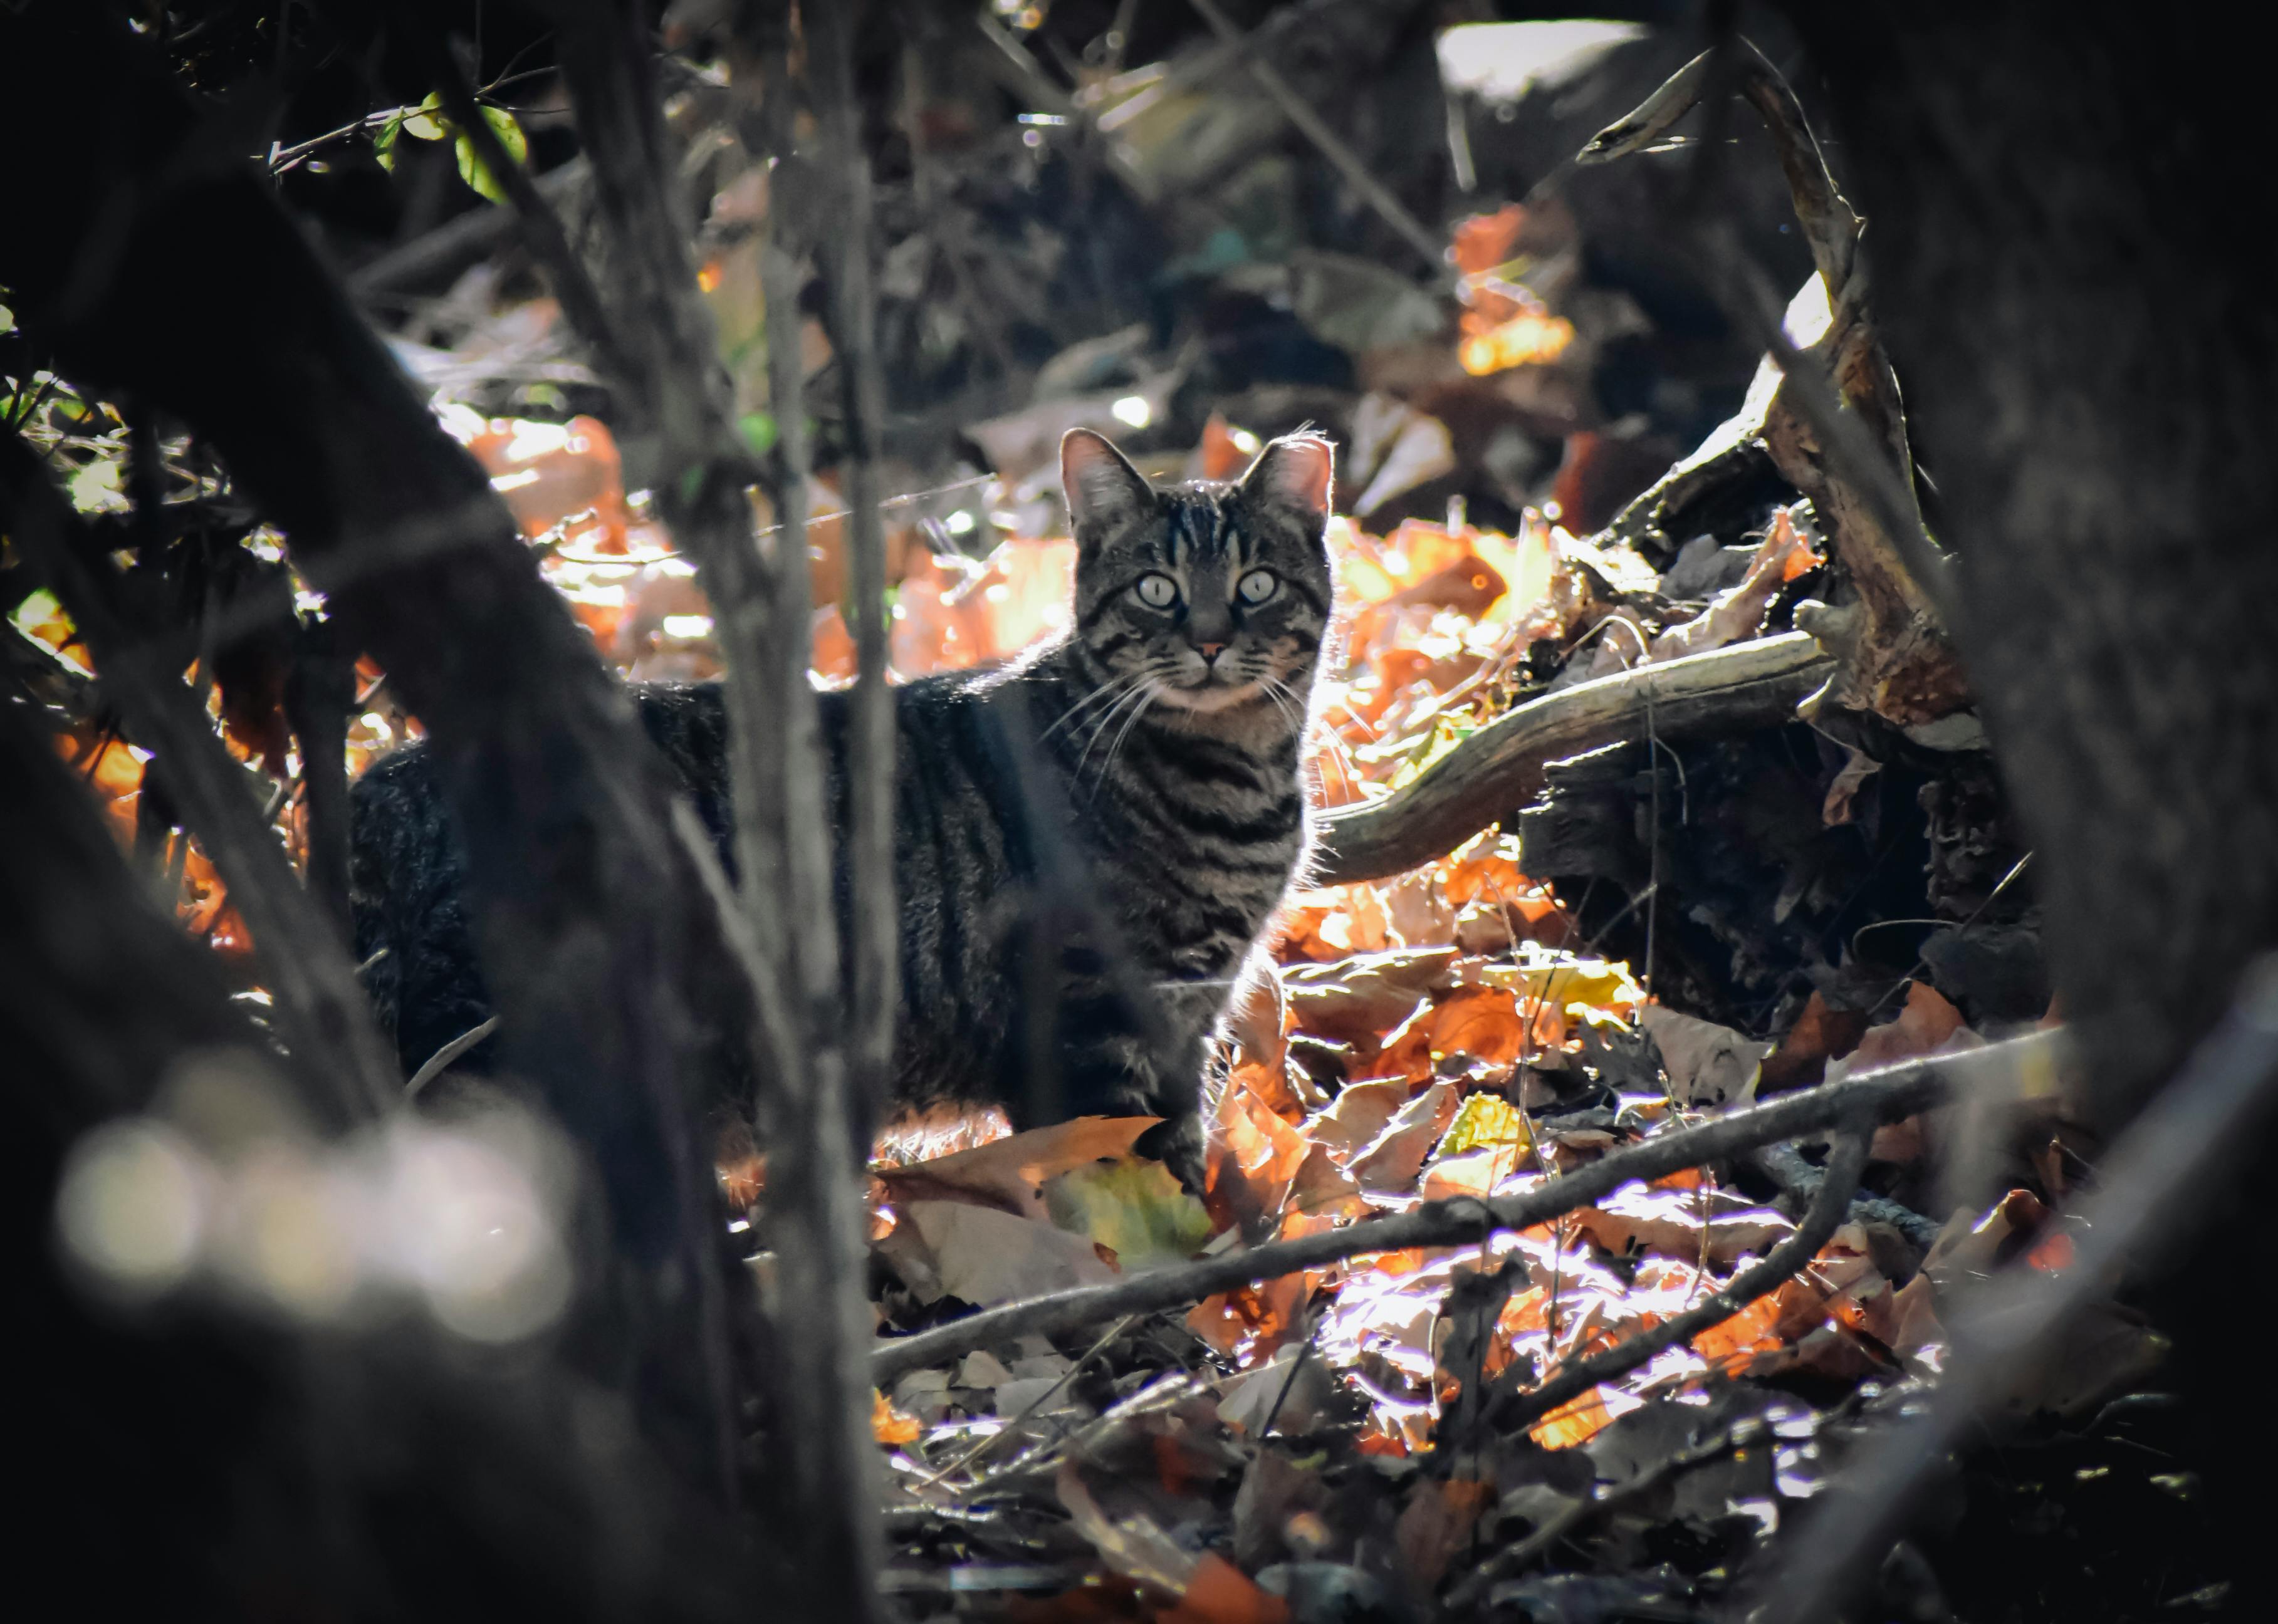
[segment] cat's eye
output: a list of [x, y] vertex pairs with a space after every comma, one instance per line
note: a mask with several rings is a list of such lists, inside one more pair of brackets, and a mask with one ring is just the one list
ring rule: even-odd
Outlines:
[[1141, 577], [1136, 585], [1137, 593], [1144, 604], [1156, 608], [1168, 608], [1178, 598], [1178, 588], [1171, 577], [1161, 574], [1150, 574]]
[[1268, 570], [1257, 569], [1247, 573], [1239, 583], [1238, 591], [1243, 601], [1251, 605], [1262, 604], [1273, 596], [1280, 583], [1277, 577]]

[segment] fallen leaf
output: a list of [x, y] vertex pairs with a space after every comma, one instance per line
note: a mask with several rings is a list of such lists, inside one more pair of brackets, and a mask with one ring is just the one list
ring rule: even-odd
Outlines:
[[873, 1170], [896, 1202], [963, 1201], [981, 1203], [1028, 1218], [1048, 1216], [1040, 1189], [1046, 1180], [1074, 1169], [1126, 1156], [1136, 1140], [1157, 1118], [1086, 1117], [1006, 1137], [913, 1165]]
[[1759, 1065], [1774, 1046], [1748, 1039], [1728, 1027], [1674, 1011], [1656, 1004], [1647, 1004], [1640, 1011], [1643, 1030], [1651, 1037], [1665, 1064], [1670, 1100], [1683, 1108], [1751, 1101]]
[[874, 1438], [881, 1445], [898, 1447], [915, 1443], [922, 1433], [922, 1427], [919, 1420], [895, 1408], [883, 1392], [873, 1388], [874, 1404], [872, 1427]]
[[1396, 1112], [1374, 1140], [1348, 1163], [1348, 1170], [1365, 1191], [1392, 1191], [1412, 1187], [1426, 1157], [1443, 1134], [1459, 1106], [1459, 1094], [1450, 1083], [1433, 1083]]
[[1083, 1285], [1097, 1284], [1117, 1278], [1117, 1270], [1102, 1259], [1091, 1241], [1047, 1223], [960, 1201], [914, 1201], [899, 1208], [929, 1250], [942, 1290], [966, 1301], [983, 1306]]
[[1867, 1029], [1867, 1013], [1862, 1010], [1831, 1011], [1816, 989], [1789, 1031], [1762, 1063], [1758, 1097], [1818, 1084], [1823, 1078], [1826, 1061], [1850, 1054]]

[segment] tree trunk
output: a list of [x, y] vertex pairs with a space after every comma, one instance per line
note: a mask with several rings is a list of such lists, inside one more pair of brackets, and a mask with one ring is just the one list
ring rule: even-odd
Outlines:
[[[2033, 848], [2059, 995], [2083, 1037], [2100, 1116], [2115, 1122], [2138, 1105], [2228, 1000], [2247, 956], [2278, 943], [2278, 269], [2265, 179], [2256, 178], [2267, 100], [2263, 57], [2210, 19], [2190, 27], [2132, 7], [1864, 0], [1785, 7], [1825, 74], [1889, 349], [1905, 385], [1915, 449], [1938, 489], [1961, 565], [1960, 644]], [[2208, 1507], [2237, 1557], [2231, 1615], [2268, 1617], [2273, 1582], [2248, 1521], [2261, 1468], [2241, 1427], [2232, 1297], [2247, 1259], [2223, 1243], [2244, 1201], [2213, 1190], [2181, 1267], [2152, 1276], [2156, 1307], [2180, 1348], [2167, 1376], [2194, 1409]], [[2266, 1129], [2242, 1138], [2234, 1164], [2268, 1154]]]
[[2278, 581], [2278, 333], [2268, 210], [2234, 187], [2227, 160], [2258, 149], [2263, 99], [2248, 58], [2190, 31], [2149, 27], [2140, 8], [1867, 2], [1790, 9], [1828, 81], [1852, 191], [1869, 220], [1863, 243], [1923, 465], [1938, 484], [1962, 568], [1961, 639], [2013, 795], [2032, 832], [2053, 964], [2068, 1014], [2083, 1026], [2106, 1109], [2124, 1114], [2225, 1005], [2246, 955], [2278, 942], [2278, 644], [2267, 629]]

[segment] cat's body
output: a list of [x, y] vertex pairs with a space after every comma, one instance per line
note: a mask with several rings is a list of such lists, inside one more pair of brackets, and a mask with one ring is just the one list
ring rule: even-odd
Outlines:
[[[1073, 629], [1005, 670], [932, 677], [896, 690], [896, 868], [902, 987], [892, 1089], [896, 1104], [998, 1102], [1020, 1122], [1094, 1113], [1192, 1118], [1209, 1032], [1303, 858], [1308, 838], [1302, 749], [1314, 667], [1329, 618], [1331, 581], [1322, 536], [1328, 496], [1328, 448], [1315, 439], [1277, 441], [1242, 484], [1155, 492], [1097, 437], [1072, 436], [1065, 457], [1080, 550]], [[388, 949], [372, 980], [407, 1065], [415, 1065], [488, 1013], [459, 896], [458, 860], [425, 760], [414, 751], [378, 765], [358, 786], [355, 844], [359, 952]], [[728, 825], [723, 705], [716, 687], [641, 689], [642, 719], [725, 850]], [[833, 827], [845, 827], [845, 695], [821, 699]]]

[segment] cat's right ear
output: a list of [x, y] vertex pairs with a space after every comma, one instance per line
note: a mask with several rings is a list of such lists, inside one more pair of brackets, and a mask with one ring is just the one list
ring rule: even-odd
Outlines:
[[1063, 437], [1060, 451], [1064, 490], [1073, 526], [1079, 538], [1117, 528], [1149, 509], [1154, 499], [1152, 486], [1103, 435], [1078, 427]]

